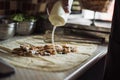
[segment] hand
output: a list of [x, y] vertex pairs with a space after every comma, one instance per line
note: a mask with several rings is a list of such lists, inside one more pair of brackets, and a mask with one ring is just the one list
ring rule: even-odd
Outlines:
[[[62, 1], [62, 5], [65, 12], [68, 13], [69, 13], [69, 7], [68, 0], [60, 0]], [[49, 12], [50, 12], [53, 7], [53, 5], [59, 0], [48, 0], [48, 7], [47, 5]]]

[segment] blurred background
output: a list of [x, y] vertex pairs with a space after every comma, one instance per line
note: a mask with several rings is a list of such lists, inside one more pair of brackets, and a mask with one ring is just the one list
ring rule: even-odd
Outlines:
[[[88, 37], [90, 33], [92, 36], [97, 36], [100, 38], [104, 38], [107, 43], [109, 39], [108, 38], [110, 32], [112, 17], [114, 5], [114, 0], [74, 0], [72, 6], [71, 13], [68, 19], [68, 21], [64, 27], [62, 26], [57, 29], [58, 31], [62, 31], [66, 34], [72, 33], [79, 34], [86, 34], [86, 32]], [[48, 19], [47, 8], [47, 0], [0, 0], [0, 20], [1, 24], [0, 25], [4, 23], [15, 23], [15, 26], [21, 26], [25, 25], [30, 26], [34, 26], [34, 28], [27, 29], [29, 27], [23, 27], [25, 28], [19, 27], [14, 27], [18, 29], [15, 30], [15, 35], [22, 35], [39, 34], [45, 34], [46, 31], [52, 29], [52, 26]], [[34, 18], [34, 24], [28, 23], [28, 21], [33, 20]], [[26, 31], [20, 31], [21, 28], [21, 30], [24, 29], [24, 30], [26, 29]], [[33, 29], [31, 32], [30, 29]], [[27, 20], [27, 24], [26, 22]], [[22, 34], [23, 33], [25, 34]]]

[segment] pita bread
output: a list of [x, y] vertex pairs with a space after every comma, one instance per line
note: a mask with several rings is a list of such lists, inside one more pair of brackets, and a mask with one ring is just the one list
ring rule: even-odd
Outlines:
[[37, 39], [32, 38], [34, 37], [28, 37], [30, 38], [21, 39], [14, 41], [13, 41], [6, 43], [2, 43], [4, 44], [0, 45], [0, 49], [2, 49], [6, 51], [7, 52], [0, 52], [0, 57], [4, 60], [16, 66], [24, 68], [34, 69], [48, 71], [61, 71], [68, 70], [78, 65], [79, 65], [90, 57], [97, 48], [97, 45], [93, 44], [84, 44], [82, 43], [78, 44], [77, 42], [77, 45], [72, 43], [73, 44], [68, 44], [74, 46], [78, 46], [78, 52], [76, 53], [62, 54], [58, 54], [49, 56], [45, 56], [31, 57], [26, 57], [15, 55], [10, 53], [11, 50], [20, 46], [21, 45], [16, 42], [24, 42], [22, 43], [26, 42], [31, 44], [34, 45], [39, 46], [37, 45], [42, 45], [46, 44], [41, 40]]

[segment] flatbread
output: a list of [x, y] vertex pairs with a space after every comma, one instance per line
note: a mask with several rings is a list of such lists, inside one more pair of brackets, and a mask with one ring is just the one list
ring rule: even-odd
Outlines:
[[26, 68], [41, 70], [48, 71], [62, 71], [71, 69], [78, 65], [79, 65], [90, 57], [94, 52], [97, 48], [97, 45], [93, 44], [86, 44], [80, 43], [76, 45], [74, 42], [74, 44], [72, 43], [67, 45], [77, 46], [78, 48], [78, 52], [76, 53], [60, 54], [59, 54], [48, 56], [31, 57], [26, 57], [15, 55], [10, 53], [11, 50], [20, 46], [21, 45], [17, 42], [27, 43], [26, 42], [36, 46], [43, 45], [45, 45], [44, 41], [43, 41], [39, 39], [35, 39], [32, 37], [27, 37], [29, 38], [21, 39], [17, 40], [6, 43], [4, 43], [0, 45], [0, 49], [2, 49], [6, 51], [7, 52], [0, 52], [0, 57], [4, 60], [14, 65], [19, 67]]

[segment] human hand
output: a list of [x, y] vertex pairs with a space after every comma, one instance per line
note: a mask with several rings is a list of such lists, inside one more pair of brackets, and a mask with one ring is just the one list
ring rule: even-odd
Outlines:
[[[62, 1], [62, 5], [65, 12], [67, 13], [71, 12], [69, 10], [69, 7], [68, 0], [60, 0]], [[48, 11], [50, 12], [52, 10], [53, 6], [58, 0], [48, 0], [48, 4], [47, 8], [48, 6]]]

